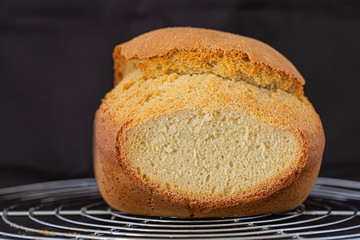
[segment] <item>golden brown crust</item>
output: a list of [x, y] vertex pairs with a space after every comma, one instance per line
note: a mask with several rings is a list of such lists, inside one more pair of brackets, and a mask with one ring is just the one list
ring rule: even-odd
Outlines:
[[[240, 73], [255, 77], [255, 81], [262, 85], [275, 85], [281, 89], [288, 90], [298, 96], [303, 94], [302, 86], [306, 82], [292, 63], [276, 50], [266, 44], [251, 38], [229, 33], [213, 30], [185, 27], [175, 27], [156, 30], [139, 36], [131, 40], [116, 47], [113, 55], [115, 63], [114, 67], [115, 73], [115, 85], [121, 80], [124, 75], [127, 61], [135, 62], [142, 71], [149, 77], [157, 77], [160, 75], [153, 75], [161, 68], [161, 73], [168, 73], [169, 70], [176, 70], [182, 73], [192, 71], [198, 72], [203, 71], [207, 72], [212, 71], [216, 74], [225, 77], [235, 76]], [[186, 65], [174, 66], [178, 63], [184, 61], [188, 64]], [[215, 69], [205, 65], [210, 65], [215, 64]], [[240, 59], [244, 60], [239, 62]]]
[[156, 30], [139, 36], [128, 42], [121, 45], [121, 55], [128, 60], [136, 58], [141, 59], [147, 59], [155, 57], [161, 57], [169, 54], [174, 51], [182, 50], [187, 51], [207, 49], [213, 52], [221, 51], [222, 52], [238, 52], [242, 54], [246, 54], [254, 65], [259, 65], [256, 67], [268, 67], [276, 71], [285, 72], [290, 75], [293, 75], [293, 80], [305, 85], [305, 81], [293, 64], [277, 51], [268, 45], [264, 43], [251, 38], [229, 33], [213, 30], [185, 27], [177, 27], [175, 28], [168, 28]]

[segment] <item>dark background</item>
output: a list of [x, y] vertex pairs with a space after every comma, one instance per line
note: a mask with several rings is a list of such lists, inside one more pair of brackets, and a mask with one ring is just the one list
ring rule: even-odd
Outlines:
[[359, 96], [360, 80], [359, 76], [360, 62], [360, 6], [354, 1], [230, 1], [117, 1], [92, 1], [62, 0], [24, 1], [0, 1], [0, 187], [49, 180], [92, 176], [92, 158], [91, 145], [93, 117], [102, 97], [112, 88], [113, 73], [111, 56], [114, 46], [147, 31], [168, 26], [191, 26], [211, 28], [245, 35], [264, 41], [280, 51], [294, 63], [307, 81], [305, 92], [322, 118], [326, 136], [326, 148], [320, 175], [325, 176], [360, 180], [360, 131]]

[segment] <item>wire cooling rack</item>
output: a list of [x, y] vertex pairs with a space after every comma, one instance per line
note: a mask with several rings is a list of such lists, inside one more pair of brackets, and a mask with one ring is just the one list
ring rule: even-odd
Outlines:
[[248, 217], [228, 218], [209, 218], [195, 219], [136, 216], [117, 211], [108, 207], [103, 201], [100, 196], [94, 179], [84, 179], [49, 182], [0, 189], [0, 239], [96, 239], [173, 238], [202, 239], [225, 238], [248, 239], [341, 239], [360, 238], [360, 214], [357, 210], [360, 206], [360, 182], [327, 178], [319, 178], [309, 198], [300, 206], [292, 211], [281, 213]]

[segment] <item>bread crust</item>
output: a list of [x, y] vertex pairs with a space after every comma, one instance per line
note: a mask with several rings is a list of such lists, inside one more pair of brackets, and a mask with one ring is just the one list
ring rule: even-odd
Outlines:
[[[122, 107], [121, 116], [116, 115], [113, 107], [122, 95], [120, 92], [129, 87], [125, 82], [115, 87], [113, 91], [107, 95], [103, 103], [96, 113], [94, 124], [94, 164], [95, 174], [101, 194], [109, 205], [120, 210], [139, 215], [190, 217], [228, 217], [254, 215], [279, 212], [293, 209], [306, 199], [318, 175], [325, 143], [325, 138], [320, 119], [306, 97], [297, 94], [290, 98], [288, 105], [285, 101], [282, 106], [277, 106], [275, 99], [281, 98], [277, 94], [291, 94], [273, 91], [268, 100], [256, 99], [256, 95], [237, 96], [240, 94], [226, 95], [219, 93], [214, 98], [214, 86], [209, 85], [205, 90], [202, 97], [194, 98], [191, 94], [192, 101], [176, 101], [171, 99], [164, 101], [153, 98], [145, 108], [141, 98], [128, 97], [127, 106]], [[252, 115], [261, 121], [276, 128], [286, 129], [297, 135], [303, 147], [301, 156], [296, 166], [282, 178], [264, 187], [262, 192], [258, 192], [245, 198], [240, 196], [218, 201], [214, 199], [207, 201], [187, 196], [182, 196], [174, 192], [165, 191], [149, 182], [143, 181], [128, 164], [126, 152], [126, 140], [128, 133], [138, 125], [148, 120], [160, 115], [172, 114], [190, 107], [200, 108], [205, 107], [221, 109], [230, 104], [234, 108]], [[217, 52], [237, 51], [248, 56], [254, 66], [272, 71], [276, 74], [280, 72], [289, 79], [297, 84], [304, 84], [304, 80], [290, 62], [280, 54], [267, 45], [252, 39], [236, 35], [209, 30], [183, 28], [156, 30], [155, 31], [139, 37], [116, 48], [114, 52], [115, 68], [120, 72], [121, 78], [126, 69], [127, 61], [135, 58], [144, 60], [154, 58], [163, 57], [175, 51], [183, 51], [199, 49], [207, 53], [211, 50]], [[154, 93], [144, 84], [139, 86], [135, 93], [136, 96], [143, 96], [147, 99], [152, 97]], [[185, 93], [173, 93], [174, 100]], [[262, 56], [266, 51], [267, 57]], [[211, 97], [212, 103], [207, 102]]]
[[290, 88], [289, 84], [295, 84], [292, 90], [295, 95], [299, 96], [303, 95], [302, 85], [305, 85], [305, 80], [292, 63], [280, 53], [268, 45], [257, 40], [247, 37], [215, 30], [187, 27], [174, 27], [155, 30], [139, 36], [129, 41], [115, 47], [113, 55], [114, 61], [115, 78], [114, 82], [115, 86], [125, 75], [127, 63], [131, 61], [139, 62], [138, 67], [149, 76], [153, 77], [152, 73], [154, 69], [147, 70], [144, 61], [159, 60], [163, 60], [160, 65], [168, 65], [163, 61], [180, 52], [185, 54], [175, 59], [175, 61], [186, 61], [191, 62], [193, 66], [198, 60], [200, 64], [199, 68], [203, 70], [206, 66], [203, 65], [204, 60], [210, 58], [211, 62], [223, 62], [218, 58], [223, 58], [227, 73], [224, 77], [228, 77], [239, 69], [239, 65], [229, 64], [233, 59], [243, 58], [246, 61], [250, 61], [251, 65], [247, 71], [247, 74], [261, 77], [263, 82], [278, 78], [286, 88]]
[[280, 53], [268, 45], [255, 39], [239, 35], [214, 30], [185, 27], [177, 27], [175, 28], [167, 28], [155, 30], [139, 36], [127, 42], [116, 47], [115, 54], [119, 53], [127, 60], [138, 58], [139, 59], [148, 59], [156, 57], [162, 57], [176, 51], [209, 50], [215, 53], [216, 51], [227, 52], [237, 52], [242, 54], [246, 54], [254, 65], [259, 68], [270, 68], [272, 71], [283, 72], [292, 77], [293, 80], [305, 85], [305, 81], [294, 65]]

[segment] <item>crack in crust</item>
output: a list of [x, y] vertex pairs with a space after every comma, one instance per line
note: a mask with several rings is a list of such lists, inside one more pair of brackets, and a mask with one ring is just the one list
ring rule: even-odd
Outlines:
[[211, 73], [228, 79], [243, 80], [256, 86], [274, 90], [281, 89], [299, 97], [303, 95], [303, 86], [306, 82], [301, 75], [293, 65], [281, 54], [269, 46], [254, 39], [238, 35], [211, 30], [192, 28], [166, 28], [147, 33], [116, 47], [113, 53], [115, 77], [114, 84], [119, 83], [124, 76], [135, 68], [137, 68], [144, 73], [147, 78], [153, 78], [173, 73], [184, 74], [198, 74]]

